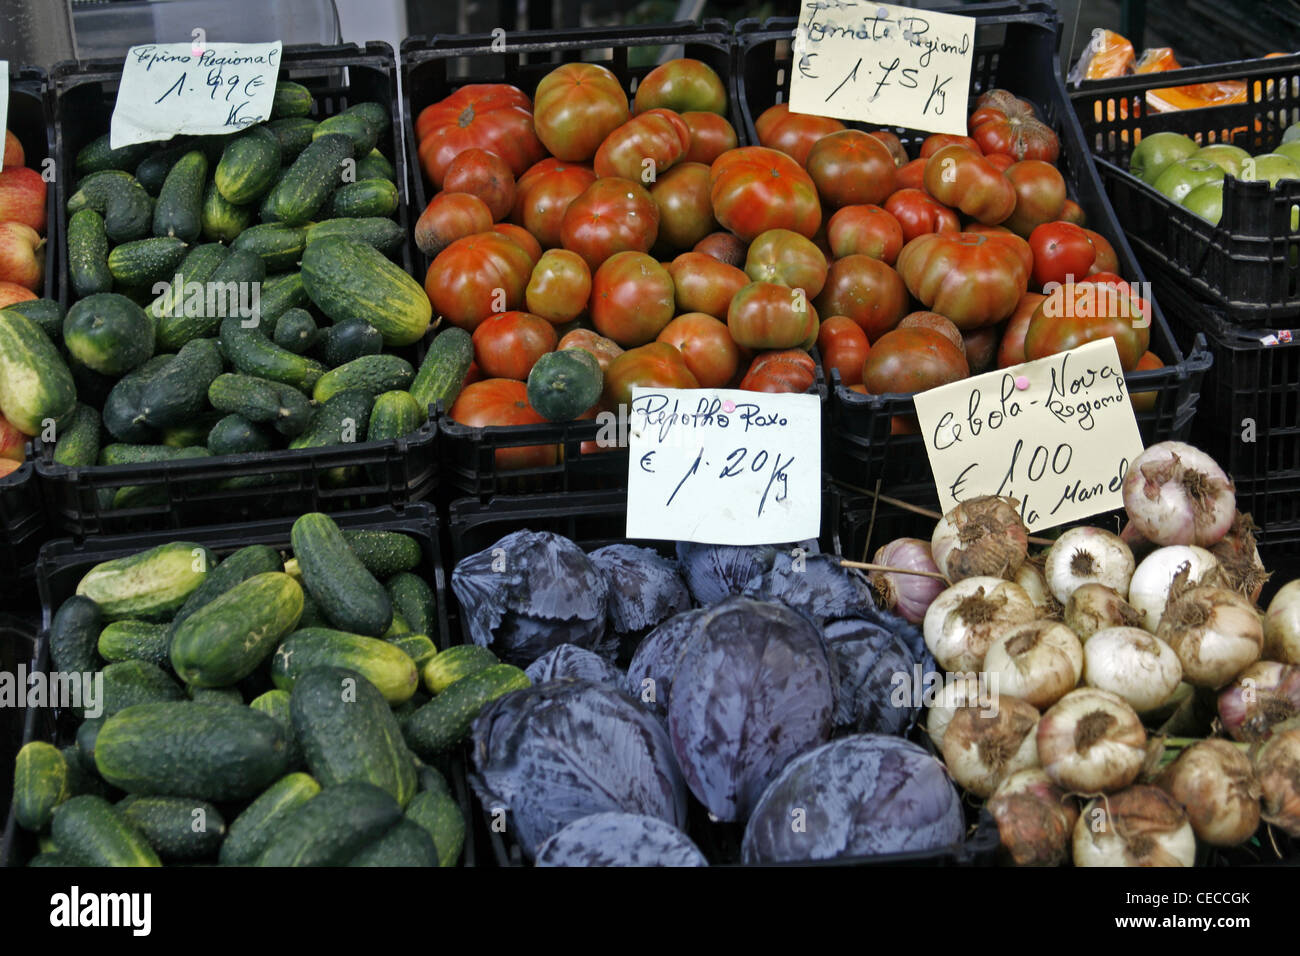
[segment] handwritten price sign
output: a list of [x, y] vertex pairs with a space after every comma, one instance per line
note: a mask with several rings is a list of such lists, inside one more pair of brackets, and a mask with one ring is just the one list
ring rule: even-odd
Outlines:
[[179, 134], [212, 135], [234, 132], [269, 118], [279, 67], [282, 46], [281, 42], [259, 44], [213, 43], [200, 48], [189, 43], [140, 45], [128, 50], [110, 128], [110, 146], [115, 149], [132, 144], [168, 140]]
[[792, 49], [793, 61], [789, 101], [790, 111], [951, 134], [966, 135], [966, 112], [976, 21], [972, 18], [856, 0], [803, 0]]
[[1122, 507], [1121, 486], [1129, 464], [1144, 450], [1114, 340], [1107, 338], [1058, 355], [982, 375], [917, 394], [914, 400], [943, 511], [948, 511], [960, 501], [980, 495], [1007, 495], [1020, 500], [1023, 521], [1034, 532]]
[[819, 397], [805, 394], [771, 394], [722, 389], [681, 390], [635, 387], [628, 421], [629, 473], [627, 536], [634, 538], [740, 545], [765, 544], [815, 538], [820, 530], [821, 461]]

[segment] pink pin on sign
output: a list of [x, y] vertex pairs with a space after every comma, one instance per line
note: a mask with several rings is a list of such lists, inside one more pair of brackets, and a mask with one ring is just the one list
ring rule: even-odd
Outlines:
[[725, 400], [722, 406], [724, 412], [731, 413], [735, 411], [736, 406], [733, 400]]
[[1021, 375], [1016, 378], [1015, 383], [1015, 387], [1019, 390], [1025, 390], [1029, 387], [1030, 383], [1027, 376]]

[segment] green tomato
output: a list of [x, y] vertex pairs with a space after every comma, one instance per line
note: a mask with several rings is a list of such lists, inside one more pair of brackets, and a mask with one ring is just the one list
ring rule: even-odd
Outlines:
[[1219, 143], [1204, 147], [1196, 151], [1190, 158], [1212, 162], [1224, 169], [1225, 173], [1230, 176], [1239, 178], [1242, 162], [1250, 158], [1250, 154], [1245, 150], [1239, 147], [1224, 143]]
[[1204, 183], [1192, 189], [1182, 201], [1182, 205], [1193, 213], [1214, 225], [1218, 224], [1222, 215], [1224, 181], [1220, 180]]
[[1198, 145], [1189, 137], [1171, 132], [1159, 132], [1142, 138], [1134, 150], [1130, 159], [1130, 173], [1149, 184], [1153, 184], [1167, 166], [1175, 161], [1189, 157], [1199, 149]]
[[1293, 141], [1281, 143], [1274, 151], [1274, 153], [1286, 156], [1296, 163], [1300, 164], [1300, 140], [1291, 140]]
[[1287, 143], [1300, 141], [1300, 121], [1288, 127], [1284, 133], [1282, 139], [1282, 143]]
[[1204, 183], [1224, 180], [1225, 173], [1222, 167], [1210, 161], [1188, 158], [1179, 160], [1167, 166], [1157, 179], [1153, 188], [1180, 204], [1191, 190]]
[[1276, 153], [1267, 153], [1256, 156], [1249, 162], [1243, 162], [1241, 178], [1246, 181], [1257, 181], [1266, 180], [1274, 187], [1280, 179], [1300, 179], [1300, 164], [1287, 155]]

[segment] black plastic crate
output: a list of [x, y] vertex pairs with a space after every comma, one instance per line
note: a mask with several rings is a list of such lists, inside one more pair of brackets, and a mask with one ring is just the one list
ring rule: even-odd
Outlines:
[[[1293, 322], [1300, 309], [1300, 234], [1291, 227], [1292, 210], [1300, 201], [1300, 181], [1282, 180], [1273, 188], [1266, 182], [1243, 182], [1230, 177], [1225, 180], [1222, 219], [1214, 226], [1128, 173], [1129, 158], [1140, 137], [1165, 130], [1188, 135], [1202, 144], [1230, 142], [1257, 156], [1277, 146], [1286, 127], [1300, 120], [1300, 54], [1285, 56], [1089, 82], [1069, 92], [1088, 146], [1097, 157], [1096, 165], [1120, 220], [1136, 248], [1171, 265], [1185, 283], [1224, 310], [1230, 321], [1245, 326], [1277, 326]], [[1247, 102], [1213, 107], [1160, 113], [1149, 111], [1146, 95], [1149, 90], [1224, 80], [1244, 80]]]
[[[437, 483], [437, 427], [432, 420], [415, 433], [394, 440], [133, 465], [71, 468], [54, 463], [49, 447], [39, 447], [38, 471], [44, 485], [52, 522], [62, 531], [77, 536], [209, 524], [215, 521], [280, 517], [312, 510], [339, 510], [407, 503], [429, 497]], [[401, 197], [395, 218], [404, 231], [409, 232], [406, 173], [397, 92], [398, 70], [390, 45], [373, 41], [365, 46], [285, 46], [279, 77], [303, 84], [312, 91], [318, 116], [332, 115], [356, 102], [372, 101], [388, 105], [394, 122], [378, 146], [393, 164]], [[107, 130], [122, 68], [121, 60], [59, 64], [52, 73], [51, 88], [58, 143], [58, 208], [61, 214], [75, 181], [74, 159], [81, 148]], [[111, 508], [113, 493], [132, 485], [152, 489], [150, 500], [124, 508]], [[422, 342], [397, 352], [418, 367], [425, 350]], [[404, 247], [397, 262], [411, 275], [415, 271], [409, 248]], [[70, 304], [71, 292], [65, 270], [61, 271], [60, 295], [65, 305]]]
[[[93, 564], [125, 556], [178, 539], [178, 534], [157, 531], [139, 534], [102, 537], [84, 544], [67, 538], [51, 542], [42, 549], [37, 571], [42, 604], [42, 629], [37, 643], [34, 667], [44, 672], [49, 670], [48, 631], [52, 616], [64, 599], [72, 595], [80, 578]], [[428, 504], [415, 503], [400, 511], [385, 508], [339, 513], [332, 516], [341, 528], [397, 531], [418, 540], [423, 554], [419, 572], [436, 592], [439, 634], [430, 636], [441, 649], [453, 641], [448, 623], [448, 599], [438, 516]], [[220, 557], [254, 543], [289, 551], [291, 518], [242, 524], [218, 525], [185, 529], [183, 538], [208, 547]], [[27, 708], [22, 743], [41, 739], [62, 747], [73, 743], [78, 720], [74, 713], [51, 708]], [[462, 762], [455, 758], [440, 762], [439, 768], [446, 773], [466, 819], [467, 837], [461, 861], [471, 867], [480, 861], [472, 837], [472, 810]], [[18, 827], [10, 806], [0, 851], [0, 865], [19, 866], [35, 853], [36, 836]]]

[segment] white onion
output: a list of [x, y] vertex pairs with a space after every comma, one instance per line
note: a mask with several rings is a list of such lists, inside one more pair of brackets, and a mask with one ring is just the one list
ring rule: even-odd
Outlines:
[[1300, 665], [1300, 578], [1284, 585], [1272, 599], [1265, 615], [1265, 640], [1264, 657], [1284, 663]]
[[1038, 729], [1038, 748], [1041, 765], [1053, 781], [1068, 791], [1083, 793], [1100, 793], [1120, 790], [1135, 780], [1145, 761], [1146, 734], [1138, 716], [1131, 706], [1115, 694], [1095, 688], [1080, 688], [1067, 694], [1044, 714]]
[[981, 496], [961, 502], [939, 521], [933, 533], [931, 544], [932, 557], [940, 571], [952, 582], [976, 576], [1012, 577], [1028, 555], [1028, 531], [1020, 516], [1014, 499]]
[[1016, 771], [1038, 766], [1036, 739], [1039, 711], [1025, 701], [1003, 694], [992, 711], [983, 710], [977, 705], [968, 705], [957, 709], [945, 732], [942, 745], [944, 763], [953, 779], [966, 790], [980, 797], [988, 797], [1001, 781]]
[[1135, 627], [1142, 622], [1143, 616], [1126, 601], [1113, 589], [1101, 584], [1091, 583], [1083, 585], [1073, 592], [1065, 605], [1063, 616], [1064, 623], [1085, 641], [1099, 631], [1114, 627]]
[[1172, 647], [1182, 664], [1184, 679], [1195, 686], [1216, 689], [1225, 685], [1249, 665], [1259, 659], [1263, 644], [1263, 628], [1259, 615], [1247, 599], [1226, 588], [1201, 586], [1190, 589], [1170, 602], [1157, 630], [1157, 636]]
[[1058, 622], [1038, 620], [1005, 632], [991, 644], [984, 659], [983, 668], [992, 678], [996, 676], [999, 693], [1021, 698], [1040, 710], [1050, 706], [1076, 686], [1083, 670], [1084, 656], [1079, 640], [1069, 628]]
[[1085, 526], [1079, 526], [1065, 531], [1050, 548], [1046, 556], [1045, 573], [1049, 588], [1058, 601], [1064, 604], [1079, 586], [1090, 583], [1098, 583], [1110, 587], [1122, 597], [1126, 595], [1135, 566], [1132, 550], [1117, 535], [1103, 529]]
[[1197, 837], [1209, 844], [1217, 846], [1235, 846], [1250, 838], [1258, 827], [1260, 819], [1260, 790], [1251, 762], [1238, 747], [1223, 739], [1205, 739], [1197, 742], [1183, 751], [1171, 765], [1162, 771], [1156, 783], [1182, 806]]
[[1060, 605], [1048, 590], [1047, 583], [1043, 572], [1032, 559], [1025, 561], [1012, 579], [1026, 591], [1035, 607], [1045, 616], [1058, 616], [1060, 609]]
[[1300, 837], [1300, 729], [1287, 729], [1276, 733], [1261, 745], [1253, 757], [1254, 768], [1262, 791], [1262, 818], [1294, 837]]
[[1096, 632], [1083, 645], [1085, 661], [1083, 679], [1087, 685], [1116, 694], [1140, 713], [1154, 710], [1167, 702], [1182, 680], [1181, 663], [1172, 648], [1146, 631], [1131, 627], [1113, 627]]
[[1164, 612], [1170, 590], [1175, 578], [1183, 568], [1187, 568], [1187, 585], [1196, 584], [1217, 567], [1218, 562], [1210, 552], [1198, 546], [1172, 546], [1157, 549], [1138, 565], [1130, 581], [1128, 601], [1142, 616], [1141, 626], [1150, 631], [1155, 631]]
[[1018, 771], [1005, 778], [994, 791], [986, 806], [998, 825], [1003, 856], [1016, 866], [1055, 866], [1067, 862], [1072, 831], [1079, 815], [1077, 800], [1057, 787], [1040, 767]]
[[1258, 661], [1245, 669], [1218, 695], [1217, 708], [1222, 726], [1234, 740], [1250, 742], [1261, 741], [1270, 736], [1274, 726], [1300, 715], [1300, 667], [1271, 661]]
[[971, 672], [948, 675], [934, 702], [929, 704], [926, 716], [926, 730], [936, 750], [941, 750], [944, 734], [956, 711], [969, 703], [986, 710], [995, 708], [999, 689], [990, 685], [986, 675]]
[[925, 642], [939, 664], [947, 671], [978, 671], [989, 646], [1006, 629], [1034, 620], [1038, 612], [1022, 587], [1001, 578], [978, 576], [966, 578], [941, 593], [927, 609], [923, 626]]
[[1085, 806], [1075, 826], [1072, 844], [1074, 865], [1080, 867], [1189, 867], [1194, 865], [1196, 852], [1195, 835], [1184, 811], [1173, 798], [1157, 787], [1144, 785], [1131, 787], [1118, 793], [1094, 799]]
[[1129, 467], [1122, 486], [1125, 509], [1139, 532], [1148, 539], [1160, 545], [1190, 545], [1211, 546], [1226, 534], [1236, 513], [1236, 502], [1232, 482], [1215, 461], [1199, 449], [1185, 443], [1168, 441], [1149, 446]]

